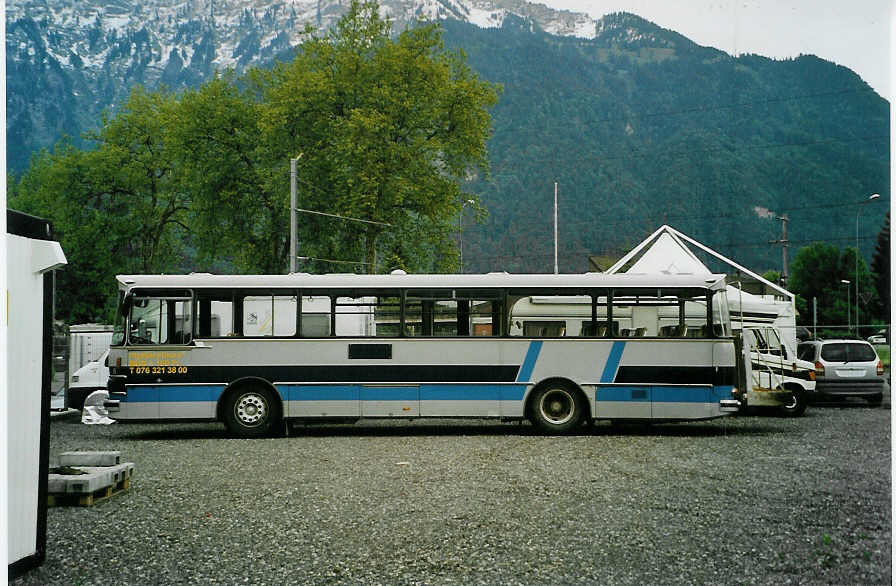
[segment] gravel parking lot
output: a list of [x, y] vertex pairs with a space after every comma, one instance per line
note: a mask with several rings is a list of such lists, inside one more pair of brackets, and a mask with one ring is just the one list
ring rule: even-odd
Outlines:
[[73, 419], [54, 420], [51, 430], [51, 465], [60, 452], [72, 450], [119, 450], [136, 468], [130, 491], [89, 508], [61, 507], [48, 510], [48, 559], [15, 584], [494, 584], [736, 584], [867, 584], [891, 582], [891, 497], [890, 396], [880, 409], [857, 404], [809, 408], [805, 417], [741, 416], [708, 422], [617, 427], [601, 423], [568, 438], [537, 435], [531, 426], [478, 421], [379, 422], [296, 428], [289, 437], [259, 440], [230, 439], [219, 424], [86, 426]]

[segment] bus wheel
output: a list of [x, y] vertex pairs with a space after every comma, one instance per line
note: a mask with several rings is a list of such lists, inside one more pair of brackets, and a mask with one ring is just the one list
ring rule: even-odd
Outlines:
[[536, 390], [532, 398], [530, 413], [530, 418], [533, 424], [541, 430], [550, 433], [566, 433], [579, 426], [582, 422], [585, 412], [585, 404], [581, 394], [569, 385], [560, 381], [555, 381]]
[[280, 411], [279, 404], [270, 390], [260, 386], [242, 386], [229, 393], [225, 400], [223, 415], [225, 425], [232, 434], [239, 437], [261, 437], [271, 434], [280, 418]]
[[778, 408], [780, 414], [786, 417], [797, 417], [802, 415], [805, 411], [807, 407], [807, 400], [805, 394], [801, 390], [789, 389], [791, 393], [786, 402]]

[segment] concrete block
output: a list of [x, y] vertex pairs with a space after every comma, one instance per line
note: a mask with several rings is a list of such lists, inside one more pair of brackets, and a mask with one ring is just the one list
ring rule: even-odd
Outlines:
[[120, 451], [86, 451], [82, 452], [64, 452], [59, 455], [59, 466], [91, 466], [95, 467], [106, 466], [114, 466], [120, 464]]
[[134, 463], [125, 463], [114, 466], [94, 467], [76, 467], [85, 474], [48, 474], [48, 493], [53, 494], [91, 494], [108, 487], [114, 487], [121, 484], [128, 484], [134, 469]]

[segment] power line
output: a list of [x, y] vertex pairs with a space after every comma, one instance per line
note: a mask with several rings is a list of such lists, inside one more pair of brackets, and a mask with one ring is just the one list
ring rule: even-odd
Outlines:
[[353, 218], [345, 216], [310, 210], [296, 208], [296, 211], [311, 214], [330, 217], [348, 221], [352, 221], [391, 227], [391, 224], [387, 223], [369, 220]]
[[372, 264], [367, 262], [361, 261], [352, 261], [340, 260], [326, 259], [314, 257], [306, 256], [297, 256], [296, 258], [299, 260], [309, 260], [328, 263], [337, 264], [367, 265]]

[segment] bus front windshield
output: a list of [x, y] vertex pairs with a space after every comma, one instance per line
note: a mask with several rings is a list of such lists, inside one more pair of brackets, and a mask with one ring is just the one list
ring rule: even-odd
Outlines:
[[125, 338], [125, 321], [128, 311], [125, 305], [124, 306], [125, 300], [124, 292], [120, 291], [119, 294], [119, 300], [118, 311], [116, 311], [112, 338], [110, 344], [113, 346], [120, 346], [124, 344]]
[[174, 298], [134, 297], [130, 309], [128, 340], [130, 344], [188, 344], [192, 337], [192, 322], [190, 313], [191, 303], [190, 298]]

